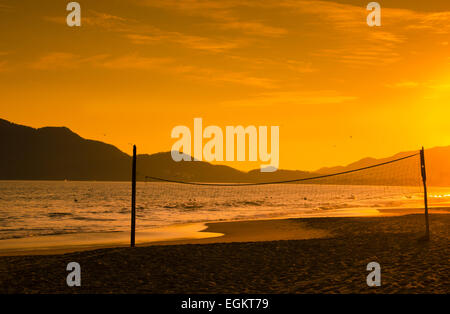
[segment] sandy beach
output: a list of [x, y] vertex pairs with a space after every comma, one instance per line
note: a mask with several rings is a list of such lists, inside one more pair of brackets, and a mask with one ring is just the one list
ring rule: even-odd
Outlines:
[[[208, 224], [207, 232], [224, 233], [222, 237], [156, 243], [150, 246], [108, 248], [63, 254], [46, 255], [0, 256], [0, 293], [450, 293], [449, 230], [450, 218], [448, 214], [430, 214], [431, 241], [425, 242], [418, 240], [424, 233], [424, 215], [413, 214], [403, 216], [385, 217], [319, 218], [232, 222]], [[382, 287], [370, 288], [366, 285], [366, 265], [374, 260], [381, 264]], [[70, 288], [66, 286], [66, 264], [75, 261], [81, 265], [82, 287]]]

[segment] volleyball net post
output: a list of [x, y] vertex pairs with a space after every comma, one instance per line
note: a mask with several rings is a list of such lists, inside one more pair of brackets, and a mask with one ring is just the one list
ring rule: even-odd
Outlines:
[[136, 145], [133, 145], [133, 149], [132, 170], [132, 184], [131, 213], [131, 228], [130, 245], [131, 247], [135, 247], [135, 231], [136, 223], [135, 225], [136, 219]]
[[424, 240], [429, 240], [430, 237], [429, 232], [429, 227], [428, 206], [427, 188], [426, 179], [426, 172], [425, 159], [424, 146], [420, 151], [421, 171], [424, 193], [424, 198], [425, 216], [426, 232], [424, 238]]

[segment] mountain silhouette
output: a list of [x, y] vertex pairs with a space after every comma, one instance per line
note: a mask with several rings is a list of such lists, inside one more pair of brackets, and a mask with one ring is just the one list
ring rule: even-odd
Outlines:
[[[0, 119], [0, 145], [2, 153], [0, 155], [0, 180], [82, 180], [125, 181], [131, 179], [131, 157], [114, 146], [98, 141], [84, 139], [65, 127], [46, 127], [37, 129], [16, 124]], [[246, 173], [224, 165], [213, 165], [209, 163], [200, 161], [190, 162], [185, 161], [177, 162], [173, 161], [170, 152], [163, 152], [150, 155], [144, 154], [138, 155], [137, 170], [137, 180], [146, 180], [145, 176], [151, 176], [174, 180], [180, 180], [202, 182], [249, 182], [255, 176], [251, 176]]]
[[0, 120], [0, 146], [2, 152], [0, 156], [0, 179], [39, 180], [128, 180], [130, 176], [129, 156], [113, 146], [98, 141], [86, 140], [64, 127], [47, 127], [36, 129], [11, 123], [5, 120]]
[[[131, 177], [131, 157], [112, 145], [98, 141], [85, 139], [65, 127], [46, 127], [37, 129], [16, 124], [0, 119], [0, 180], [87, 180], [110, 181], [128, 181]], [[323, 168], [313, 172], [285, 170], [263, 173], [258, 169], [246, 172], [222, 165], [214, 165], [207, 162], [199, 161], [192, 162], [186, 161], [176, 162], [172, 160], [170, 152], [164, 152], [149, 155], [145, 154], [138, 155], [137, 168], [137, 180], [146, 180], [146, 176], [160, 177], [165, 179], [200, 182], [266, 182], [299, 179], [319, 175], [351, 170], [403, 157], [416, 152], [403, 152], [390, 157], [381, 159], [365, 158], [346, 166]], [[438, 147], [426, 150], [428, 181], [430, 185], [445, 186], [450, 186], [450, 146], [446, 147]], [[364, 184], [373, 179], [369, 176], [360, 180], [359, 184]], [[418, 173], [412, 171], [415, 180]]]

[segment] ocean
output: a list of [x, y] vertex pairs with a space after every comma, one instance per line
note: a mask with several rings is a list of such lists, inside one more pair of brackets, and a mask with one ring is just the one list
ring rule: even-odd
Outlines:
[[[236, 187], [195, 186], [172, 183], [146, 182], [137, 182], [137, 231], [179, 224], [202, 222], [244, 220], [295, 217], [327, 217], [377, 215], [380, 208], [423, 208], [423, 193], [420, 187], [362, 186], [299, 184], [288, 184]], [[0, 239], [9, 239], [51, 235], [129, 231], [130, 226], [131, 183], [125, 182], [31, 181], [0, 181]], [[448, 204], [450, 200], [450, 188], [433, 188], [429, 191], [430, 203]]]

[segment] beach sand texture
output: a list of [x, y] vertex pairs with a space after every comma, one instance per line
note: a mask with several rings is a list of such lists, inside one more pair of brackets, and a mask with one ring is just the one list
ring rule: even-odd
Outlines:
[[[291, 234], [297, 224], [301, 234], [310, 229], [319, 238], [299, 240], [280, 240], [280, 236], [274, 241], [260, 241], [247, 234], [247, 240], [256, 242], [235, 242], [196, 244], [159, 245], [131, 248], [112, 248], [57, 255], [0, 256], [0, 293], [450, 293], [449, 232], [450, 214], [430, 214], [431, 241], [424, 242], [417, 239], [424, 234], [424, 215], [411, 215], [392, 217], [320, 218], [278, 220], [259, 222], [239, 222], [211, 225], [206, 231], [218, 232], [228, 229], [233, 241], [238, 239], [238, 230], [253, 229], [250, 233], [269, 234], [275, 227], [279, 229], [278, 234]], [[81, 264], [81, 287], [67, 287], [66, 282], [66, 264], [74, 261]], [[382, 287], [370, 288], [366, 285], [367, 264], [373, 261], [380, 263]]]

